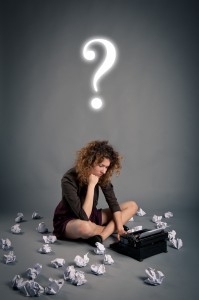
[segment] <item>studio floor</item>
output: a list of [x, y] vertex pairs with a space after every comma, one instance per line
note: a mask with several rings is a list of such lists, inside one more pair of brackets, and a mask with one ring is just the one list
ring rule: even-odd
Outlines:
[[[198, 295], [198, 272], [199, 268], [198, 257], [198, 225], [197, 215], [193, 213], [175, 212], [173, 217], [168, 219], [163, 220], [169, 224], [167, 231], [176, 230], [176, 238], [181, 238], [183, 242], [183, 247], [178, 250], [170, 246], [168, 241], [168, 252], [155, 255], [148, 258], [140, 262], [132, 258], [118, 253], [110, 249], [109, 245], [115, 241], [114, 235], [105, 241], [106, 253], [111, 255], [114, 260], [114, 265], [106, 265], [106, 273], [102, 275], [94, 275], [90, 269], [91, 264], [102, 263], [103, 256], [95, 254], [94, 248], [83, 242], [71, 241], [57, 241], [51, 245], [53, 251], [48, 254], [42, 254], [37, 251], [44, 244], [43, 235], [36, 230], [40, 222], [44, 222], [51, 233], [52, 231], [52, 218], [48, 216], [43, 216], [42, 220], [32, 220], [32, 212], [24, 212], [24, 221], [19, 224], [22, 230], [21, 234], [15, 234], [11, 233], [10, 229], [15, 223], [16, 214], [5, 213], [0, 215], [0, 239], [10, 239], [12, 245], [12, 249], [16, 256], [16, 262], [12, 264], [4, 264], [3, 257], [8, 251], [0, 249], [1, 260], [0, 261], [0, 279], [1, 299], [14, 300], [23, 299], [24, 295], [17, 290], [12, 289], [11, 282], [15, 275], [19, 275], [26, 279], [26, 270], [38, 263], [42, 264], [42, 271], [35, 280], [42, 286], [47, 286], [49, 277], [56, 279], [63, 279], [63, 274], [66, 267], [73, 264], [76, 255], [82, 256], [87, 253], [90, 260], [86, 267], [80, 269], [84, 271], [87, 282], [81, 286], [75, 286], [66, 281], [60, 291], [55, 295], [41, 295], [40, 299], [47, 299], [51, 298], [59, 300], [93, 299], [97, 300], [108, 299], [138, 300], [149, 299], [174, 300], [196, 299]], [[144, 217], [135, 216], [134, 221], [128, 222], [129, 229], [141, 224], [145, 228], [154, 229], [155, 225], [152, 221], [153, 214], [161, 215], [165, 212], [159, 212], [155, 211], [151, 213], [147, 212]], [[146, 276], [145, 269], [150, 267], [163, 272], [165, 277], [161, 285], [156, 286], [152, 286], [145, 283]], [[64, 266], [57, 269], [51, 266], [51, 261], [57, 258], [64, 258], [66, 262]]]

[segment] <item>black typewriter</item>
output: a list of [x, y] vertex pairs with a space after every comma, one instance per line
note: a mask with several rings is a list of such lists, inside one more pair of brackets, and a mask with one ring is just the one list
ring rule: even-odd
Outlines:
[[167, 248], [168, 232], [165, 232], [164, 229], [154, 229], [152, 230], [148, 229], [145, 229], [131, 233], [128, 233], [124, 235], [121, 235], [120, 240], [120, 241], [110, 244], [110, 248], [120, 253], [131, 257], [139, 261], [141, 261], [146, 258], [163, 252], [167, 252]]

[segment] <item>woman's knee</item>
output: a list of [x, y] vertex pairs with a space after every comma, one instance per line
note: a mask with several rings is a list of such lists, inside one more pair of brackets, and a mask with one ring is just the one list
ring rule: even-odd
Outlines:
[[121, 204], [120, 205], [121, 211], [125, 211], [128, 215], [129, 216], [133, 217], [136, 213], [138, 209], [138, 206], [136, 202], [132, 200], [130, 200]]
[[83, 238], [87, 238], [91, 237], [93, 232], [92, 228], [91, 223], [90, 221], [82, 221], [81, 225], [78, 227], [79, 235]]
[[79, 238], [86, 238], [90, 237], [92, 232], [90, 224], [92, 222], [88, 221], [84, 221], [79, 219], [77, 220], [73, 220], [68, 223], [66, 227], [65, 233], [65, 237], [74, 239]]
[[136, 202], [132, 200], [131, 200], [129, 201], [128, 202], [128, 206], [131, 211], [133, 215], [136, 214], [137, 210], [138, 210], [138, 206]]

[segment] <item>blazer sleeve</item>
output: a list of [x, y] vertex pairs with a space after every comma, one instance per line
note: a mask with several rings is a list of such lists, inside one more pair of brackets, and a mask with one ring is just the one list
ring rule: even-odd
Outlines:
[[85, 212], [82, 207], [80, 196], [78, 194], [78, 189], [77, 182], [71, 177], [69, 176], [65, 176], [67, 177], [63, 177], [61, 181], [62, 189], [62, 197], [65, 204], [70, 207], [71, 211], [74, 213], [77, 218], [84, 220], [89, 220]]
[[109, 207], [112, 212], [113, 213], [117, 211], [121, 211], [119, 204], [115, 195], [112, 183], [111, 182], [109, 183], [104, 187], [101, 187], [103, 193], [105, 197], [106, 201], [107, 202]]

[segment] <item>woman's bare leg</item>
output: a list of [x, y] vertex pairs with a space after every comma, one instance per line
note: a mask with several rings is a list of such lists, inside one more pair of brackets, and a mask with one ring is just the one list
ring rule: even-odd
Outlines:
[[[65, 230], [65, 236], [66, 238], [75, 239], [81, 238], [83, 239], [87, 239], [93, 236], [97, 235], [101, 235], [103, 240], [107, 239], [116, 229], [114, 219], [113, 221], [113, 216], [109, 209], [105, 209], [103, 210], [102, 211], [102, 224], [107, 224], [106, 226], [104, 225], [97, 225], [94, 223], [90, 221], [86, 221], [78, 219], [74, 219], [68, 222], [68, 223]], [[138, 208], [136, 203], [133, 201], [128, 201], [120, 204], [123, 225], [136, 213]]]
[[81, 238], [83, 239], [87, 239], [95, 235], [101, 235], [102, 231], [104, 230], [104, 226], [101, 226], [94, 223], [90, 221], [86, 221], [78, 219], [74, 219], [70, 221], [69, 221], [66, 227], [65, 232], [65, 236], [66, 238], [75, 239]]
[[[127, 222], [128, 222], [131, 217], [134, 216], [137, 211], [138, 207], [136, 203], [133, 201], [126, 201], [128, 202], [121, 203], [120, 206], [121, 210], [122, 220], [123, 225]], [[103, 240], [107, 239], [116, 229], [114, 220], [112, 219], [112, 215], [109, 210], [104, 210], [103, 218], [104, 222], [109, 221], [107, 225], [106, 225], [101, 233]]]

